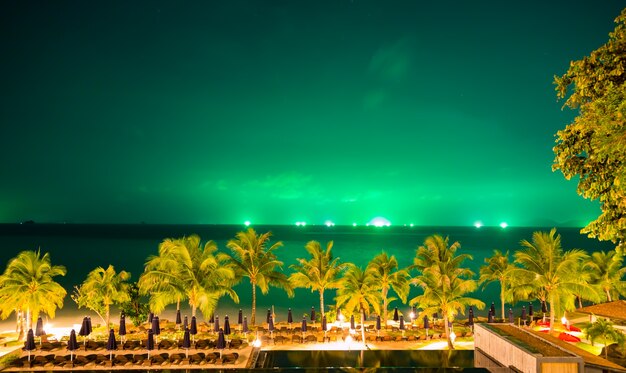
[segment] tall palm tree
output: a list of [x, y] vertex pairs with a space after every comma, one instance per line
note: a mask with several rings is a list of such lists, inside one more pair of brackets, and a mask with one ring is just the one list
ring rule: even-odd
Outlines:
[[[0, 277], [0, 318], [5, 319], [13, 312], [26, 312], [27, 329], [32, 328], [32, 321], [37, 318], [40, 313], [44, 313], [54, 319], [56, 308], [62, 308], [66, 291], [61, 285], [54, 281], [54, 277], [66, 275], [66, 270], [64, 266], [52, 265], [49, 253], [45, 253], [42, 257], [39, 251], [23, 251], [9, 261], [4, 273]], [[22, 338], [24, 329], [22, 325], [18, 325], [20, 339]]]
[[380, 289], [382, 301], [382, 306], [381, 310], [384, 324], [387, 324], [388, 303], [396, 298], [388, 298], [389, 290], [392, 289], [398, 296], [403, 303], [406, 303], [409, 292], [409, 280], [410, 276], [408, 270], [404, 269], [398, 269], [398, 263], [394, 255], [390, 256], [384, 251], [373, 258], [368, 264], [366, 271], [370, 272], [375, 279]]
[[193, 235], [177, 239], [165, 239], [159, 246], [159, 255], [149, 257], [145, 269], [138, 282], [141, 294], [150, 295], [150, 306], [153, 311], [159, 313], [169, 304], [177, 303], [177, 311], [181, 300], [187, 300], [192, 312], [193, 317], [198, 309], [206, 316], [212, 314], [222, 296], [227, 295], [237, 303], [239, 299], [236, 293], [232, 288], [235, 282], [235, 273], [225, 260], [216, 255], [217, 247], [213, 241], [208, 241], [202, 246], [200, 236]]
[[471, 270], [461, 267], [464, 260], [472, 260], [471, 256], [467, 254], [455, 254], [460, 247], [458, 242], [448, 245], [449, 239], [435, 235], [426, 238], [423, 245], [417, 249], [412, 268], [417, 269], [421, 274], [415, 277], [411, 282], [423, 289], [423, 294], [417, 296], [409, 302], [413, 305], [418, 304], [423, 310], [422, 314], [432, 314], [441, 310], [449, 349], [454, 349], [449, 328], [448, 322], [452, 322], [457, 314], [464, 314], [467, 307], [471, 305], [480, 309], [484, 308], [484, 303], [477, 299], [466, 296], [477, 288], [477, 282], [471, 278], [475, 275]]
[[593, 346], [596, 340], [600, 337], [604, 343], [605, 359], [608, 359], [608, 348], [609, 342], [616, 342], [618, 345], [623, 346], [626, 340], [626, 336], [621, 331], [614, 327], [614, 324], [610, 320], [602, 318], [598, 318], [595, 322], [587, 324], [583, 329], [586, 339], [587, 337]]
[[505, 303], [507, 291], [511, 288], [511, 271], [515, 266], [509, 262], [509, 251], [503, 253], [499, 250], [494, 250], [493, 255], [485, 260], [486, 265], [481, 266], [479, 272], [480, 276], [477, 282], [482, 286], [483, 290], [489, 284], [493, 282], [498, 282], [500, 286], [501, 317], [505, 319]]
[[362, 340], [365, 341], [364, 326], [365, 319], [372, 313], [380, 314], [381, 294], [379, 285], [376, 278], [372, 272], [362, 270], [361, 268], [351, 263], [347, 263], [345, 271], [341, 280], [341, 286], [337, 292], [336, 300], [338, 308], [343, 308], [348, 316], [358, 312], [361, 313], [361, 322]]
[[600, 252], [594, 252], [591, 256], [591, 260], [585, 263], [592, 269], [591, 276], [591, 282], [600, 288], [608, 302], [619, 299], [620, 296], [626, 296], [626, 281], [623, 279], [626, 274], [626, 267], [623, 267], [623, 254], [612, 251], [606, 252], [602, 251]]
[[255, 326], [256, 316], [256, 291], [257, 285], [263, 294], [267, 294], [270, 286], [278, 287], [284, 289], [291, 298], [293, 295], [293, 289], [286, 275], [280, 271], [284, 262], [278, 260], [275, 251], [284, 244], [279, 241], [268, 247], [271, 232], [257, 235], [253, 228], [249, 228], [247, 231], [237, 232], [235, 239], [228, 240], [227, 247], [231, 250], [231, 254], [225, 253], [223, 254], [228, 260], [234, 268], [237, 278], [248, 277], [252, 288], [252, 301], [251, 324]]
[[525, 294], [529, 297], [533, 294], [542, 293], [549, 305], [550, 319], [550, 332], [554, 326], [555, 315], [573, 306], [574, 293], [582, 287], [593, 289], [576, 271], [580, 261], [586, 260], [588, 256], [584, 251], [576, 249], [564, 252], [561, 246], [560, 235], [556, 235], [556, 229], [552, 229], [549, 233], [543, 232], [533, 232], [532, 242], [525, 240], [521, 241], [522, 248], [514, 254], [515, 262], [521, 265], [521, 268], [515, 268], [512, 274], [519, 283], [514, 285], [518, 294]]
[[130, 272], [121, 271], [117, 274], [112, 264], [106, 269], [98, 267], [90, 272], [81, 286], [77, 288], [73, 298], [77, 303], [79, 308], [85, 306], [97, 312], [107, 327], [106, 330], [110, 328], [110, 306], [116, 304], [118, 305], [129, 300], [128, 289], [129, 284], [127, 282], [131, 276]]
[[309, 260], [300, 258], [296, 259], [298, 263], [289, 267], [295, 271], [290, 275], [289, 280], [293, 288], [309, 288], [313, 291], [318, 291], [320, 298], [320, 309], [322, 318], [325, 314], [324, 301], [324, 292], [328, 289], [338, 289], [341, 283], [340, 274], [344, 267], [338, 258], [334, 258], [331, 251], [333, 246], [333, 240], [327, 243], [326, 250], [322, 250], [320, 243], [316, 241], [310, 241], [304, 246], [311, 257]]

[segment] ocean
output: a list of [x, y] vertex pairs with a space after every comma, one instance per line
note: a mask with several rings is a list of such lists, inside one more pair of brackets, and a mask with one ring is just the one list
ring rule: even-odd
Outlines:
[[[166, 238], [175, 238], [196, 234], [204, 241], [212, 240], [216, 242], [220, 251], [227, 251], [226, 244], [238, 232], [247, 229], [244, 225], [94, 225], [69, 224], [0, 224], [0, 263], [4, 272], [7, 262], [22, 250], [39, 250], [50, 253], [52, 264], [66, 266], [68, 275], [56, 279], [68, 292], [64, 306], [56, 315], [79, 322], [84, 315], [96, 315], [84, 309], [78, 310], [69, 296], [75, 286], [80, 285], [90, 271], [99, 266], [106, 267], [111, 263], [117, 271], [124, 270], [131, 272], [133, 282], [142, 273], [146, 259], [151, 255], [156, 255], [159, 243]], [[288, 275], [291, 271], [290, 265], [296, 263], [296, 258], [309, 258], [304, 246], [310, 240], [319, 241], [325, 248], [327, 241], [334, 241], [333, 253], [343, 261], [351, 262], [364, 268], [371, 259], [383, 250], [396, 257], [401, 267], [411, 265], [416, 250], [428, 235], [438, 234], [449, 237], [450, 243], [457, 241], [462, 245], [458, 253], [467, 253], [473, 256], [473, 260], [463, 263], [477, 274], [485, 258], [492, 255], [494, 249], [513, 252], [520, 248], [520, 240], [531, 240], [534, 231], [550, 231], [550, 227], [435, 227], [367, 227], [310, 225], [304, 226], [252, 226], [258, 233], [273, 232], [271, 243], [282, 241], [284, 245], [275, 252], [284, 264], [283, 269]], [[267, 309], [273, 307], [279, 321], [285, 321], [288, 307], [293, 309], [294, 319], [310, 311], [312, 305], [319, 312], [319, 295], [306, 289], [297, 289], [294, 298], [288, 298], [284, 290], [271, 288], [267, 295], [257, 292], [257, 318], [263, 319]], [[589, 252], [613, 250], [614, 245], [609, 242], [600, 242], [580, 234], [580, 228], [561, 228], [556, 230], [562, 237], [563, 250], [578, 248]], [[240, 307], [250, 319], [251, 307], [251, 286], [245, 277], [235, 289], [240, 297], [240, 303], [236, 304], [226, 297], [221, 299], [215, 315], [236, 315]], [[493, 301], [498, 304], [499, 286], [491, 283], [486, 289], [477, 291], [474, 296], [489, 304]], [[160, 318], [173, 318], [176, 305], [171, 305]], [[409, 311], [409, 306], [396, 301], [390, 304], [390, 308], [396, 307], [405, 312]], [[325, 293], [326, 307], [333, 304], [334, 290]], [[419, 294], [418, 288], [412, 287], [409, 299]], [[185, 307], [182, 314], [190, 314], [189, 308]], [[476, 313], [487, 315], [485, 310]]]

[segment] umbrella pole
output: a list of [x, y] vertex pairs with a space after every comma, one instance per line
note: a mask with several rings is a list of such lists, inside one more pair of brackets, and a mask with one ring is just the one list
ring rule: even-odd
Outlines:
[[30, 355], [30, 350], [28, 350], [28, 362], [30, 362], [30, 357], [31, 353]]

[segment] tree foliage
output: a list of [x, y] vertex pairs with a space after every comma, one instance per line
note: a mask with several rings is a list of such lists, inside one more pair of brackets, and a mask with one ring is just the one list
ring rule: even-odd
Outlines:
[[558, 99], [565, 99], [565, 106], [578, 111], [578, 115], [566, 128], [557, 132], [553, 170], [560, 170], [567, 179], [578, 178], [577, 192], [586, 199], [599, 200], [601, 208], [601, 215], [585, 227], [582, 232], [601, 240], [610, 240], [622, 246], [626, 233], [626, 44], [626, 8], [615, 21], [617, 25], [614, 31], [609, 34], [609, 41], [586, 57], [577, 61], [572, 61], [566, 73], [554, 78]]

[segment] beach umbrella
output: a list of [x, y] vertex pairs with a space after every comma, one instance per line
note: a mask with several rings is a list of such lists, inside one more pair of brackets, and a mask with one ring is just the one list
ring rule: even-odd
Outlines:
[[355, 330], [356, 329], [355, 326], [355, 322], [354, 315], [351, 315], [350, 320], [350, 328], [351, 330]]
[[238, 324], [241, 328], [241, 326], [243, 322], [243, 316], [242, 309], [239, 309], [238, 316]]
[[274, 330], [274, 323], [273, 318], [271, 315], [268, 322], [268, 329], [270, 332], [271, 334]]
[[148, 323], [151, 324], [152, 324], [153, 319], [154, 317], [154, 313], [152, 312], [150, 312], [148, 318]]
[[243, 320], [243, 332], [246, 333], [249, 331], [248, 328], [247, 316], [245, 316]]
[[182, 348], [184, 348], [186, 352], [186, 358], [188, 358], [188, 350], [191, 346], [190, 336], [190, 332], [188, 328], [185, 328], [184, 331], [182, 346]]
[[269, 308], [267, 311], [266, 319], [266, 323], [268, 323], [269, 324], [271, 316], [271, 311]]
[[307, 333], [307, 322], [306, 317], [303, 317], [302, 322], [301, 328], [302, 330], [302, 339], [304, 342], [304, 338], [306, 331]]
[[219, 349], [220, 351], [220, 357], [221, 359], [222, 352], [226, 347], [226, 343], [223, 331], [221, 328], [218, 332], [218, 336], [216, 344], [216, 349]]
[[548, 312], [547, 310], [547, 306], [545, 301], [543, 299], [541, 302], [541, 309], [543, 314], [544, 312], [544, 314]]
[[90, 335], [93, 331], [91, 317], [89, 316], [87, 316], [87, 326], [88, 330], [87, 335]]
[[37, 320], [35, 332], [35, 334], [33, 334], [37, 337], [40, 337], [40, 347], [42, 343], [42, 336], [46, 334], [44, 330], [43, 329], [43, 321], [41, 316], [39, 316]]
[[399, 320], [399, 329], [401, 330], [405, 330], [405, 324], [403, 315], [400, 315]]
[[67, 348], [70, 352], [70, 361], [73, 362], [73, 352], [79, 348], [78, 345], [76, 337], [76, 333], [74, 329], [72, 329], [67, 343]]
[[468, 325], [473, 326], [474, 324], [474, 314], [473, 307], [471, 306], [469, 307], [468, 316]]
[[380, 315], [377, 315], [376, 321], [376, 325], [375, 325], [377, 332], [377, 334], [378, 336], [381, 328], [381, 322]]
[[27, 333], [27, 337], [24, 345], [24, 349], [29, 352], [28, 353], [28, 360], [30, 363], [30, 352], [36, 349], [36, 347], [34, 337], [34, 333], [32, 329], [29, 329]]
[[399, 321], [398, 309], [396, 306], [394, 309], [393, 320], [397, 322], [398, 321]]
[[181, 315], [180, 310], [181, 309], [177, 309], [175, 321], [176, 327], [179, 328], [182, 323]]
[[193, 341], [195, 344], [195, 336], [197, 333], [197, 326], [196, 317], [194, 316], [192, 316], [190, 326], [190, 333], [192, 336]]
[[315, 309], [313, 306], [311, 307], [310, 318], [311, 322], [315, 323], [316, 317]]
[[491, 311], [492, 310], [489, 310], [488, 315], [488, 323], [493, 323], [494, 321], [494, 316]]
[[110, 352], [110, 360], [112, 360], [112, 352], [117, 349], [117, 343], [115, 338], [114, 329], [110, 329], [108, 340], [106, 345], [106, 349]]
[[218, 333], [220, 329], [219, 318], [218, 316], [215, 316], [214, 321], [214, 332]]
[[146, 343], [146, 349], [148, 353], [148, 359], [150, 359], [150, 353], [154, 348], [155, 344], [154, 341], [154, 334], [152, 330], [153, 329], [149, 329]]
[[122, 345], [124, 342], [124, 338], [127, 333], [126, 328], [125, 314], [126, 313], [122, 312], [120, 318], [119, 329], [119, 333], [118, 333], [121, 337]]
[[211, 324], [215, 322], [215, 315], [213, 314], [212, 313], [209, 320], [209, 324], [210, 322]]
[[528, 313], [529, 311], [529, 316], [531, 319], [534, 315], [533, 309], [533, 305], [531, 301], [529, 304]]
[[154, 316], [152, 322], [151, 330], [152, 330], [154, 337], [155, 335], [157, 350], [158, 348], [158, 336], [160, 333], [160, 321], [158, 316]]
[[509, 323], [514, 323], [514, 318], [512, 309], [510, 307], [509, 312]]
[[495, 303], [493, 302], [491, 302], [490, 310], [493, 316], [495, 317], [496, 313], [495, 307]]
[[228, 316], [225, 316], [224, 323], [224, 334], [227, 336], [231, 334], [231, 329], [230, 325], [229, 318]]
[[183, 321], [183, 330], [189, 328], [188, 316], [184, 316]]
[[90, 333], [89, 328], [89, 324], [88, 317], [84, 317], [82, 322], [81, 327], [79, 331], [79, 335], [85, 337], [83, 338], [84, 346], [86, 349], [86, 341], [87, 337]]
[[526, 307], [524, 306], [522, 306], [521, 317], [521, 319], [525, 326], [527, 316], [526, 311]]
[[293, 324], [293, 320], [292, 311], [290, 307], [288, 310], [287, 320], [291, 327], [292, 322]]
[[428, 316], [426, 315], [425, 314], [423, 318], [424, 326], [424, 327], [426, 331], [426, 336], [428, 336], [429, 322]]
[[322, 318], [322, 323], [321, 321], [322, 325], [321, 326], [324, 332], [328, 331], [327, 330], [327, 322], [325, 314]]

